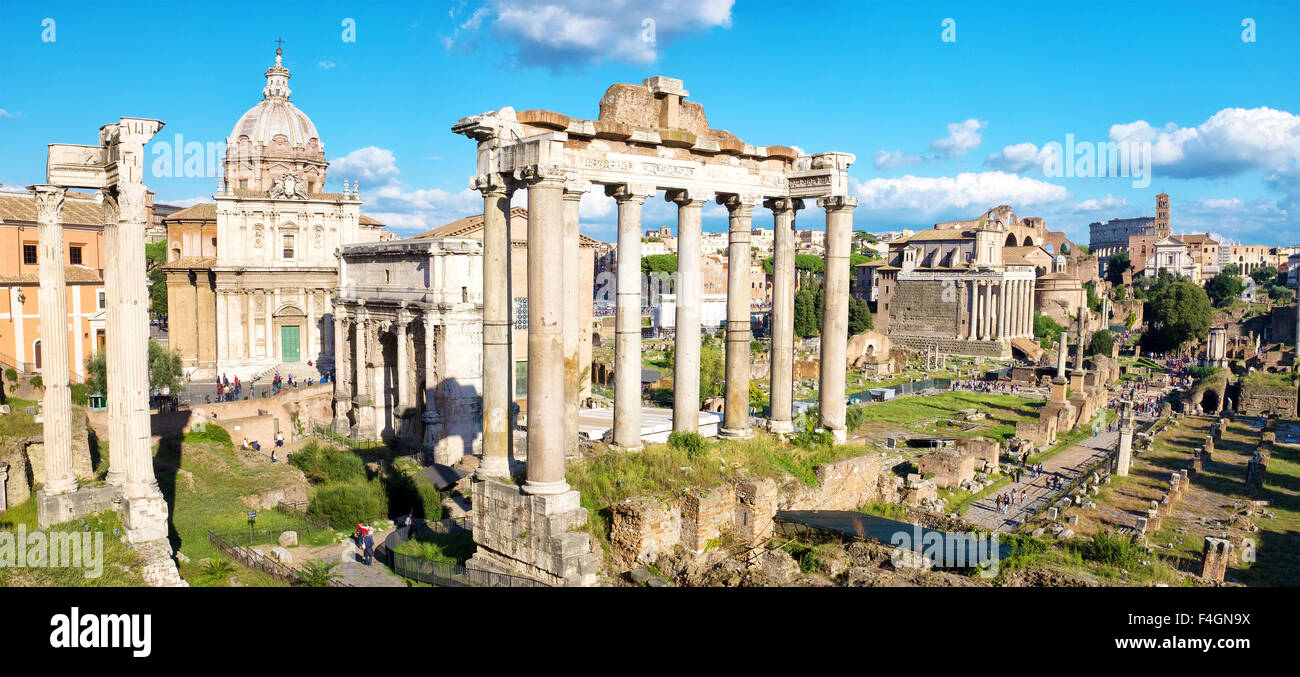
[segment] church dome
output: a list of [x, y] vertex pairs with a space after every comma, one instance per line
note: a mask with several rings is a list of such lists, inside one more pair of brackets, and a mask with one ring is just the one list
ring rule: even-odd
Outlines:
[[281, 54], [278, 49], [275, 64], [266, 71], [267, 84], [263, 90], [263, 100], [243, 115], [235, 125], [230, 135], [230, 141], [235, 142], [246, 136], [253, 145], [269, 144], [279, 135], [283, 135], [290, 146], [297, 148], [307, 147], [313, 139], [320, 146], [319, 135], [311, 119], [289, 101], [291, 91], [288, 86], [290, 71], [283, 67]]

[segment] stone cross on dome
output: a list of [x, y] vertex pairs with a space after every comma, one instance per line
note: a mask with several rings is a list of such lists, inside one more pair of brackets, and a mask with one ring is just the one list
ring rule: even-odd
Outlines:
[[[282, 57], [283, 51], [281, 47], [276, 48], [275, 65], [266, 71], [267, 84], [263, 91], [264, 98], [279, 98], [288, 99], [292, 93], [287, 84], [290, 74], [289, 70], [282, 65]], [[276, 42], [283, 45], [283, 40], [278, 38]]]

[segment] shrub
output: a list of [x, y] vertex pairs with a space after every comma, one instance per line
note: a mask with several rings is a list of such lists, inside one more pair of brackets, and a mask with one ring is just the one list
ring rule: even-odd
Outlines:
[[17, 371], [13, 368], [9, 368], [4, 371], [5, 378], [11, 382], [16, 383], [18, 380], [18, 376]]
[[356, 524], [386, 518], [388, 514], [388, 501], [382, 486], [377, 480], [352, 484], [327, 486], [320, 489], [308, 507], [307, 515], [326, 520], [333, 528], [350, 531]]
[[70, 384], [70, 396], [71, 400], [74, 405], [83, 406], [87, 404], [86, 386], [83, 384]]
[[850, 431], [855, 431], [866, 422], [867, 414], [865, 406], [857, 405], [859, 406], [851, 406], [846, 409], [846, 428]]
[[205, 422], [201, 426], [197, 425], [183, 436], [183, 442], [187, 444], [210, 443], [215, 443], [229, 449], [235, 447], [228, 431], [219, 425]]
[[669, 435], [668, 443], [672, 448], [686, 452], [687, 457], [693, 460], [703, 454], [706, 448], [706, 443], [703, 437], [697, 431], [674, 431]]
[[1145, 552], [1144, 548], [1134, 543], [1131, 538], [1121, 536], [1109, 531], [1097, 531], [1093, 536], [1091, 540], [1084, 545], [1083, 549], [1085, 557], [1104, 564], [1121, 568], [1136, 568]]
[[329, 587], [331, 581], [341, 579], [342, 575], [334, 571], [340, 562], [327, 562], [323, 560], [309, 560], [304, 563], [302, 570], [302, 585], [309, 587]]
[[809, 451], [821, 448], [834, 446], [835, 438], [833, 432], [826, 430], [820, 432], [812, 431], [800, 433], [791, 438], [791, 442], [797, 447]]
[[365, 478], [365, 467], [361, 458], [352, 452], [334, 447], [320, 445], [313, 440], [289, 458], [290, 464], [300, 469], [311, 482], [317, 484], [354, 482]]
[[35, 375], [30, 378], [29, 382], [32, 387], [36, 389], [43, 389], [43, 381], [41, 375]]
[[230, 562], [224, 559], [211, 559], [205, 565], [203, 569], [203, 575], [207, 578], [214, 582], [220, 581], [224, 581], [235, 573], [235, 568]]
[[441, 493], [432, 485], [425, 484], [421, 484], [418, 489], [423, 509], [423, 518], [429, 521], [436, 521], [442, 519], [443, 514], [442, 499]]

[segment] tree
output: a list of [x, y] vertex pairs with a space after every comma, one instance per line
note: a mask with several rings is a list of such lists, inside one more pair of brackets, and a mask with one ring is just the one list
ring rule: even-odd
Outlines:
[[1069, 256], [1071, 249], [1068, 244], [1062, 243], [1060, 247], [1059, 253], [1065, 256]]
[[1268, 288], [1269, 298], [1276, 303], [1288, 302], [1292, 299], [1293, 291], [1289, 288], [1282, 285], [1273, 285]]
[[655, 254], [642, 257], [641, 262], [642, 273], [647, 276], [653, 273], [676, 273], [678, 264], [676, 255], [672, 254]]
[[794, 302], [794, 332], [803, 339], [819, 335], [821, 322], [821, 286], [812, 284], [803, 286], [795, 293]]
[[1109, 357], [1112, 352], [1114, 340], [1110, 331], [1106, 329], [1102, 329], [1093, 333], [1088, 348], [1089, 354], [1096, 356], [1104, 356]]
[[1205, 291], [1208, 297], [1215, 307], [1223, 308], [1231, 305], [1236, 296], [1244, 290], [1244, 284], [1240, 278], [1222, 271], [1205, 283]]
[[702, 399], [719, 395], [724, 391], [725, 377], [725, 367], [721, 349], [710, 344], [701, 346], [700, 361], [700, 395]]
[[1236, 276], [1240, 276], [1240, 269], [1237, 263], [1230, 263], [1225, 265], [1222, 271], [1225, 274]]
[[1121, 252], [1112, 256], [1108, 259], [1107, 266], [1106, 278], [1114, 287], [1123, 284], [1123, 273], [1127, 271], [1131, 268], [1131, 261], [1129, 255], [1125, 252]]
[[1065, 328], [1054, 321], [1051, 317], [1035, 312], [1034, 317], [1034, 335], [1044, 349], [1048, 349], [1055, 345], [1058, 340], [1061, 333], [1065, 331]]
[[167, 301], [167, 290], [165, 274], [162, 267], [166, 262], [166, 241], [161, 241], [145, 245], [147, 278], [149, 281], [150, 309], [156, 317], [164, 317], [168, 314]]
[[1272, 281], [1277, 277], [1278, 271], [1274, 266], [1264, 266], [1251, 271], [1250, 276], [1254, 279], [1257, 284], [1262, 285]]
[[[179, 353], [166, 349], [154, 339], [149, 339], [148, 360], [150, 388], [156, 391], [166, 388], [170, 394], [177, 395], [184, 391], [183, 370]], [[106, 352], [102, 350], [86, 361], [86, 377], [85, 384], [88, 393], [108, 394], [108, 384], [106, 362]]]
[[851, 298], [849, 304], [848, 333], [850, 337], [854, 335], [863, 333], [873, 328], [873, 318], [871, 312], [869, 303], [867, 301], [855, 298]]
[[1161, 291], [1151, 303], [1153, 331], [1148, 331], [1143, 335], [1145, 347], [1157, 352], [1166, 352], [1178, 349], [1187, 341], [1202, 340], [1207, 337], [1213, 313], [1209, 298], [1203, 289], [1191, 282], [1180, 280], [1171, 283]]

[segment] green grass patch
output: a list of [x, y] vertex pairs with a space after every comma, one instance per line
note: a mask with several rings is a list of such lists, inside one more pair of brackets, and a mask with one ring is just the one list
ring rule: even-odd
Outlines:
[[463, 565], [465, 561], [475, 553], [476, 548], [471, 532], [460, 532], [452, 534], [423, 534], [398, 546], [395, 551], [402, 554], [418, 557], [436, 562], [441, 562], [458, 565]]

